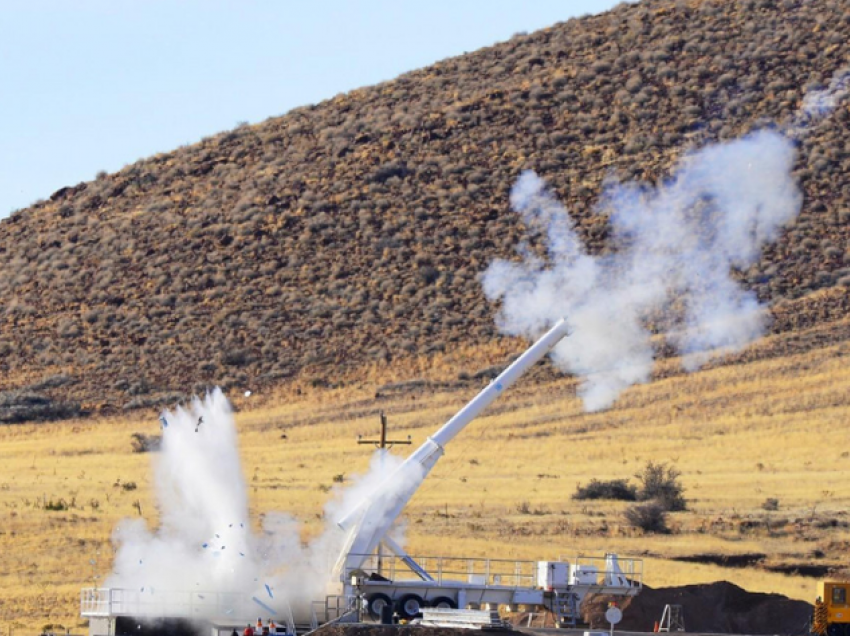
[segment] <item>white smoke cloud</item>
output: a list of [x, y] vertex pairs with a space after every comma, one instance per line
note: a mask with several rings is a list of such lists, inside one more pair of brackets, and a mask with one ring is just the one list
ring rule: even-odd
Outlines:
[[529, 227], [545, 236], [546, 258], [539, 258], [521, 246], [522, 262], [494, 261], [482, 278], [487, 299], [503, 301], [497, 324], [504, 333], [534, 337], [562, 316], [568, 321], [572, 334], [553, 350], [553, 359], [559, 367], [582, 377], [580, 394], [588, 411], [608, 407], [625, 387], [649, 380], [654, 358], [647, 321], [662, 316], [678, 325], [667, 335], [685, 356], [685, 366], [693, 369], [718, 350], [738, 351], [763, 333], [765, 316], [755, 296], [738, 285], [729, 275], [732, 267], [745, 268], [757, 259], [764, 244], [775, 239], [782, 227], [798, 215], [803, 197], [791, 176], [795, 153], [793, 143], [777, 132], [761, 131], [735, 141], [712, 145], [685, 157], [669, 180], [655, 187], [643, 183], [607, 183], [597, 209], [609, 213], [615, 252], [607, 256], [589, 256], [577, 236], [572, 220], [538, 176], [528, 171], [520, 177], [511, 194], [511, 204]]
[[850, 69], [842, 69], [833, 76], [828, 87], [819, 91], [813, 91], [806, 95], [800, 110], [806, 115], [810, 117], [823, 117], [829, 115], [846, 96], [850, 91]]
[[151, 533], [142, 520], [125, 520], [115, 529], [114, 540], [122, 545], [116, 556], [113, 574], [107, 582], [109, 586], [134, 588], [138, 586], [156, 590], [181, 589], [189, 590], [219, 588], [226, 591], [238, 590], [247, 578], [253, 578], [256, 562], [252, 553], [245, 485], [238, 458], [227, 450], [236, 447], [231, 411], [222, 393], [218, 390], [202, 401], [196, 399], [189, 410], [181, 409], [165, 415], [166, 426], [163, 431], [162, 453], [155, 458], [155, 481], [161, 524], [158, 533]]
[[850, 68], [843, 68], [835, 73], [827, 87], [821, 90], [812, 91], [805, 95], [802, 104], [798, 110], [784, 126], [784, 133], [790, 137], [798, 139], [805, 135], [809, 127], [821, 119], [831, 114], [834, 110], [850, 93]]
[[197, 618], [247, 620], [272, 613], [285, 618], [290, 610], [297, 616], [308, 617], [312, 601], [324, 599], [335, 583], [332, 567], [345, 544], [346, 536], [336, 522], [381, 486], [381, 498], [393, 503], [395, 486], [409, 490], [409, 480], [398, 480], [397, 485], [384, 483], [387, 475], [398, 472], [399, 459], [376, 452], [367, 476], [351, 478], [351, 486], [335, 490], [325, 509], [326, 531], [306, 545], [300, 540], [301, 524], [288, 513], [272, 512], [263, 515], [262, 532], [252, 533], [249, 521], [247, 491], [240, 462], [235, 425], [230, 405], [219, 388], [202, 399], [195, 399], [188, 408], [163, 413], [163, 441], [160, 453], [153, 458], [160, 526], [150, 530], [143, 519], [126, 519], [118, 525], [112, 537], [117, 549], [112, 572], [105, 586], [122, 590], [123, 597], [137, 617], [184, 616]]
[[596, 211], [609, 213], [614, 251], [611, 256], [589, 256], [578, 238], [571, 218], [534, 172], [523, 173], [511, 192], [510, 203], [535, 233], [545, 236], [546, 258], [537, 257], [523, 244], [517, 249], [524, 260], [519, 263], [495, 260], [482, 276], [484, 293], [491, 301], [502, 300], [497, 326], [505, 333], [533, 338], [564, 316], [572, 333], [554, 349], [552, 357], [558, 366], [581, 377], [580, 394], [588, 411], [609, 407], [624, 388], [649, 380], [654, 362], [648, 322], [671, 325], [665, 336], [682, 353], [685, 369], [693, 370], [720, 353], [738, 351], [763, 334], [767, 314], [752, 293], [739, 286], [729, 274], [733, 268], [744, 269], [756, 261], [764, 245], [776, 239], [782, 227], [792, 221], [801, 209], [802, 195], [791, 174], [796, 155], [794, 143], [850, 95], [850, 68], [836, 72], [827, 88], [806, 94], [799, 109], [781, 128], [783, 134], [765, 129], [730, 142], [712, 144], [683, 158], [670, 179], [658, 185], [608, 182]]

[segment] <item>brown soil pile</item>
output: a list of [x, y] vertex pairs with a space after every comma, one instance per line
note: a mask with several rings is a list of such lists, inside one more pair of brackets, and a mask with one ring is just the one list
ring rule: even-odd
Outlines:
[[[850, 11], [845, 0], [648, 0], [621, 4], [609, 12], [570, 21], [308, 107], [134, 163], [116, 173], [61, 190], [0, 223], [0, 420], [47, 419], [85, 411], [161, 406], [210, 385], [257, 390], [289, 382], [323, 385], [366, 364], [386, 365], [403, 358], [494, 342], [496, 308], [485, 300], [478, 276], [494, 258], [512, 258], [525, 230], [507, 202], [509, 189], [523, 169], [534, 169], [549, 182], [576, 222], [576, 230], [592, 255], [610, 250], [608, 219], [592, 210], [606, 175], [652, 182], [665, 178], [683, 152], [712, 141], [731, 139], [793, 115], [807, 91], [825, 87], [850, 58]], [[777, 308], [774, 329], [794, 334], [847, 316], [850, 279], [850, 111], [844, 103], [801, 142], [795, 173], [806, 198], [801, 216], [752, 268], [736, 273], [743, 283]], [[791, 344], [802, 347], [843, 340], [846, 334], [829, 331], [814, 340]]]
[[[681, 605], [685, 628], [690, 632], [700, 632], [742, 634], [765, 634], [788, 635], [808, 634], [808, 627], [812, 613], [812, 606], [806, 602], [789, 599], [781, 595], [749, 592], [726, 581], [707, 584], [652, 589], [645, 586], [642, 592], [636, 597], [619, 605], [623, 610], [623, 620], [616, 628], [628, 631], [652, 631], [656, 622], [661, 620], [665, 605]], [[599, 596], [591, 599], [582, 607], [586, 618], [592, 627], [608, 627], [603, 616], [611, 598]]]

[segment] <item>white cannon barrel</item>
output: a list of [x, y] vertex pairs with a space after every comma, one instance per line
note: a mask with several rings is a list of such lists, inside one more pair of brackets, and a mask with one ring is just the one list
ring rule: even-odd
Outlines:
[[443, 455], [445, 445], [509, 387], [515, 383], [527, 370], [546, 355], [568, 332], [567, 324], [562, 318], [463, 408], [409, 456], [405, 461], [354, 508], [338, 521], [338, 526], [350, 532], [337, 564], [338, 571], [346, 562], [349, 569], [358, 567], [377, 546], [437, 460]]
[[514, 384], [528, 369], [541, 359], [563, 338], [568, 334], [568, 328], [565, 320], [561, 319], [545, 334], [530, 347], [498, 376], [470, 402], [438, 430], [431, 438], [435, 442], [443, 447], [455, 437], [459, 432], [508, 388]]

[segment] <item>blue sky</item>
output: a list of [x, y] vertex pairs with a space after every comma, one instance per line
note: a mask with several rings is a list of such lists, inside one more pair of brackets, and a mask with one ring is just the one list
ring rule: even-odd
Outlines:
[[10, 0], [0, 2], [0, 218], [65, 186], [92, 179], [99, 170], [111, 172], [144, 157], [196, 141], [245, 121], [253, 123], [361, 86], [374, 84], [428, 64], [505, 40], [520, 31], [531, 31], [577, 16], [609, 10], [620, 0], [419, 0], [332, 0], [305, 2], [267, 0]]

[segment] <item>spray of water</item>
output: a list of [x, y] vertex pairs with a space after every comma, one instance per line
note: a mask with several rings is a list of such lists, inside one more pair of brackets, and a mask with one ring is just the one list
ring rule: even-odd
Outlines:
[[803, 197], [792, 176], [795, 153], [794, 141], [820, 119], [828, 115], [850, 91], [850, 72], [846, 68], [835, 75], [828, 88], [806, 95], [801, 108], [779, 132], [763, 130], [730, 142], [713, 144], [685, 156], [667, 180], [660, 184], [606, 182], [596, 212], [609, 214], [614, 254], [594, 257], [584, 249], [569, 215], [534, 172], [523, 173], [511, 191], [510, 203], [532, 231], [543, 237], [547, 253], [542, 258], [520, 245], [521, 263], [497, 259], [482, 275], [483, 290], [490, 301], [502, 301], [498, 324], [503, 333], [535, 337], [563, 316], [571, 325], [571, 337], [560, 343], [551, 356], [559, 367], [581, 377], [580, 394], [588, 411], [609, 407], [626, 387], [649, 380], [653, 365], [650, 323], [664, 327], [668, 341], [678, 348], [688, 371], [698, 367], [714, 355], [742, 349], [764, 333], [766, 313], [753, 294], [740, 286], [729, 273], [735, 268], [744, 269], [756, 261], [764, 244], [776, 239], [782, 227], [792, 221], [800, 211]]

